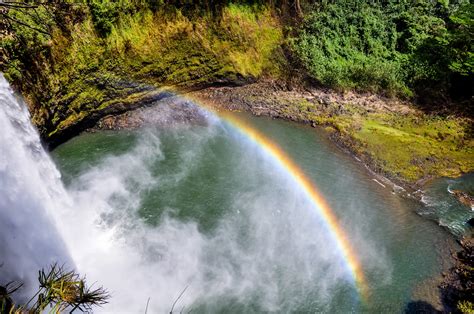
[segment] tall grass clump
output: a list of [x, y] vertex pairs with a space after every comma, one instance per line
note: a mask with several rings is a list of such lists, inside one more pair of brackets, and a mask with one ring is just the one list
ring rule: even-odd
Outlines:
[[94, 289], [86, 284], [85, 277], [81, 277], [79, 274], [72, 270], [68, 270], [57, 264], [53, 264], [48, 270], [43, 269], [39, 271], [38, 279], [39, 287], [37, 291], [26, 304], [20, 305], [15, 303], [13, 299], [13, 294], [22, 288], [23, 284], [18, 282], [10, 282], [4, 285], [0, 285], [0, 313], [16, 314], [29, 313], [62, 313], [67, 312], [72, 313], [78, 310], [82, 312], [91, 312], [94, 306], [100, 306], [107, 303], [110, 296], [104, 288], [98, 287]]

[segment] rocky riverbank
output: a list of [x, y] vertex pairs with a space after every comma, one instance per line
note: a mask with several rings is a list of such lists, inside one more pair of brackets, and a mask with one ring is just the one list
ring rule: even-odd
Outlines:
[[439, 286], [445, 311], [452, 313], [474, 313], [474, 238], [472, 236], [459, 241], [462, 250], [452, 254], [455, 264], [451, 269], [443, 274], [444, 279], [440, 286]]
[[337, 144], [363, 162], [372, 170], [398, 184], [408, 186], [416, 190], [432, 178], [443, 176], [458, 176], [474, 169], [474, 141], [472, 135], [472, 120], [465, 118], [428, 115], [410, 103], [371, 94], [360, 94], [352, 92], [340, 93], [335, 91], [308, 87], [293, 88], [279, 81], [267, 81], [236, 87], [213, 87], [189, 93], [189, 97], [221, 109], [247, 111], [257, 115], [262, 115], [304, 123], [317, 127], [323, 127]]
[[453, 191], [448, 191], [452, 194], [459, 200], [459, 202], [469, 207], [474, 210], [474, 196], [473, 196], [468, 192], [460, 190], [451, 190]]
[[[230, 86], [213, 87], [178, 93], [190, 99], [219, 110], [246, 111], [258, 116], [262, 115], [282, 119], [308, 124], [314, 127], [323, 128], [336, 144], [362, 162], [384, 183], [393, 186], [395, 190], [402, 186], [410, 192], [416, 191], [432, 178], [443, 176], [456, 176], [474, 170], [474, 162], [471, 157], [474, 152], [474, 141], [472, 137], [472, 121], [466, 118], [427, 115], [409, 103], [371, 94], [358, 94], [353, 92], [341, 93], [331, 90], [302, 87], [292, 87], [279, 81], [265, 81], [241, 86]], [[124, 129], [138, 127], [147, 123], [157, 123], [148, 119], [144, 108], [117, 115], [111, 113], [96, 123], [96, 128], [105, 129]], [[192, 119], [191, 115], [178, 119]]]

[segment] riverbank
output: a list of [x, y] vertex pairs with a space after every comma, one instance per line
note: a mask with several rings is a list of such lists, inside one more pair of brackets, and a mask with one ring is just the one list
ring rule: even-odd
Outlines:
[[[353, 92], [339, 93], [331, 90], [303, 87], [291, 88], [280, 81], [262, 81], [256, 83], [239, 86], [225, 87], [212, 87], [181, 93], [185, 96], [218, 110], [246, 111], [258, 116], [262, 115], [311, 125], [325, 130], [333, 142], [367, 166], [369, 170], [389, 180], [384, 182], [395, 186], [402, 186], [410, 192], [418, 190], [431, 179], [442, 176], [455, 177], [474, 170], [474, 162], [471, 157], [474, 152], [474, 141], [472, 137], [472, 121], [466, 118], [428, 115], [417, 109], [409, 103], [392, 98], [386, 98], [371, 94], [358, 94]], [[131, 112], [119, 116], [109, 115], [98, 123], [98, 128], [109, 129], [137, 127], [143, 122]]]
[[289, 88], [286, 84], [275, 81], [267, 81], [238, 87], [214, 87], [188, 93], [192, 97], [221, 109], [247, 111], [257, 115], [264, 115], [309, 124], [315, 127], [322, 127], [327, 131], [334, 142], [363, 162], [373, 171], [384, 176], [398, 184], [408, 186], [416, 190], [430, 179], [443, 176], [454, 177], [474, 170], [474, 141], [472, 137], [472, 120], [458, 117], [446, 117], [426, 114], [409, 103], [396, 99], [383, 97], [372, 94], [360, 94], [352, 92], [340, 93], [334, 91], [308, 87]]

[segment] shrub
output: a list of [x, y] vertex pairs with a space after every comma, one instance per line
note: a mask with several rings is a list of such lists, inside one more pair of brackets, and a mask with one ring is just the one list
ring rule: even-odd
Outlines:
[[295, 38], [291, 40], [293, 49], [311, 76], [324, 85], [340, 89], [354, 89], [379, 92], [394, 95], [410, 96], [414, 94], [429, 96], [433, 99], [441, 99], [448, 95], [468, 99], [472, 96], [474, 57], [473, 47], [474, 29], [474, 6], [465, 0], [451, 1], [416, 1], [404, 0], [395, 2], [359, 0], [347, 0], [330, 3], [315, 4], [305, 17]]
[[396, 25], [386, 17], [386, 13], [380, 5], [372, 5], [358, 1], [346, 1], [319, 6], [305, 18], [300, 34], [293, 42], [294, 49], [311, 75], [323, 84], [340, 89], [353, 89], [368, 90], [376, 92], [386, 92], [390, 94], [406, 94], [407, 90], [404, 79], [400, 56], [395, 50], [397, 39]]

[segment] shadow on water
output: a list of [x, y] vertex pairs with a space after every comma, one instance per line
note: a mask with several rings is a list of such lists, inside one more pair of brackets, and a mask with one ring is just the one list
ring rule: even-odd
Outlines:
[[439, 288], [441, 301], [443, 306], [444, 312], [449, 313], [454, 313], [467, 312], [472, 313], [472, 305], [474, 302], [474, 252], [472, 244], [467, 241], [460, 241], [463, 248], [454, 255], [456, 262], [455, 266], [451, 268], [444, 281]]
[[456, 306], [459, 299], [466, 297], [459, 289], [454, 286], [450, 284], [440, 287], [439, 289], [441, 297], [440, 299], [443, 305], [444, 311], [444, 312], [449, 313], [459, 313]]
[[412, 301], [407, 304], [407, 305], [404, 312], [406, 314], [425, 314], [438, 313], [442, 313], [442, 312], [435, 309], [432, 305], [427, 302], [423, 301]]
[[439, 288], [440, 294], [440, 298], [443, 307], [443, 311], [439, 311], [428, 302], [419, 300], [415, 301], [411, 301], [406, 305], [404, 313], [407, 314], [420, 314], [443, 313], [459, 313], [456, 306], [457, 301], [462, 294], [457, 288], [451, 285], [447, 285]]

